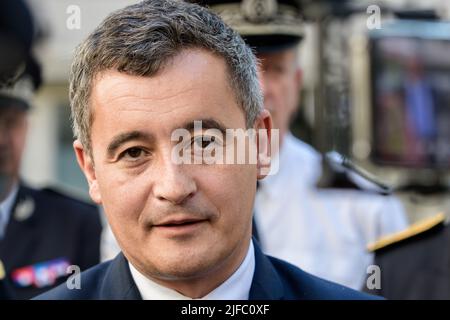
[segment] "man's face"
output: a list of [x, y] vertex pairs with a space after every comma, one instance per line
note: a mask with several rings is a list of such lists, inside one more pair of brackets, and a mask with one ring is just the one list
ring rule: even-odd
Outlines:
[[280, 52], [267, 54], [259, 54], [258, 58], [260, 61], [260, 79], [264, 97], [264, 105], [266, 109], [270, 111], [273, 119], [274, 127], [279, 129], [280, 139], [289, 129], [290, 120], [298, 105], [301, 85], [301, 72], [297, 64], [296, 57], [296, 53], [295, 49], [289, 49]]
[[25, 145], [27, 129], [27, 120], [26, 111], [21, 110], [12, 106], [8, 107], [2, 106], [4, 107], [0, 107], [0, 176], [5, 177], [9, 185], [14, 179], [17, 179], [19, 172], [21, 159]]
[[245, 128], [245, 115], [237, 104], [227, 76], [226, 66], [223, 60], [205, 51], [197, 50], [185, 50], [155, 76], [151, 77], [130, 76], [116, 71], [106, 71], [97, 76], [91, 95], [93, 118], [91, 136], [93, 163], [77, 141], [74, 145], [80, 164], [88, 177], [91, 197], [98, 203], [103, 205], [112, 229], [125, 255], [138, 270], [155, 279], [164, 280], [176, 280], [200, 277], [245, 255], [251, 234], [251, 215], [258, 171], [256, 165], [216, 164], [174, 164], [170, 156], [176, 143], [171, 140], [171, 134], [176, 129], [190, 127], [195, 120], [207, 119], [226, 128]]

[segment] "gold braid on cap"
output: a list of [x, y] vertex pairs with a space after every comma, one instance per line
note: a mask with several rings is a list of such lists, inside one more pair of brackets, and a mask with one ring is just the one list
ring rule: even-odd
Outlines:
[[240, 4], [236, 3], [226, 4], [211, 5], [210, 9], [219, 15], [226, 23], [240, 34], [244, 36], [269, 35], [279, 34], [302, 37], [304, 33], [303, 21], [298, 10], [292, 6], [283, 4], [279, 4], [274, 0], [243, 0]]

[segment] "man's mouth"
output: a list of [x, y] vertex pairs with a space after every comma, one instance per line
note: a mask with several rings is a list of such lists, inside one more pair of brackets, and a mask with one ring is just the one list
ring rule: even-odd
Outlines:
[[157, 226], [175, 227], [177, 226], [189, 225], [205, 221], [205, 219], [191, 219], [188, 218], [184, 219], [177, 219], [169, 220], [165, 222], [158, 224], [154, 225]]
[[162, 232], [168, 236], [178, 236], [191, 234], [196, 232], [200, 228], [205, 225], [208, 219], [189, 218], [180, 218], [176, 219], [169, 219], [153, 225], [153, 228], [161, 232]]

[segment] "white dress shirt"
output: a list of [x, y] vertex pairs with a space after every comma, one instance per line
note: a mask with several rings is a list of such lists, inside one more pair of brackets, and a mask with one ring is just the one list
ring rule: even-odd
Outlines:
[[16, 184], [9, 193], [7, 197], [0, 203], [0, 238], [1, 240], [4, 236], [11, 214], [18, 191], [19, 187]]
[[255, 201], [255, 219], [262, 248], [265, 253], [287, 261], [317, 276], [360, 290], [367, 275], [366, 270], [373, 260], [373, 255], [366, 250], [366, 245], [382, 236], [407, 228], [407, 219], [400, 201], [393, 197], [379, 196], [358, 191], [333, 189], [325, 190], [316, 190], [315, 185], [321, 175], [321, 155], [308, 145], [289, 134], [285, 137], [279, 157], [273, 160], [279, 162], [279, 171], [274, 175], [270, 175], [261, 181]]
[[[205, 296], [197, 300], [248, 300], [255, 268], [255, 259], [253, 243], [250, 240], [250, 245], [245, 258], [237, 270], [224, 282], [218, 287]], [[143, 300], [193, 300], [172, 289], [163, 286], [151, 280], [138, 271], [131, 263], [129, 263], [130, 271]]]

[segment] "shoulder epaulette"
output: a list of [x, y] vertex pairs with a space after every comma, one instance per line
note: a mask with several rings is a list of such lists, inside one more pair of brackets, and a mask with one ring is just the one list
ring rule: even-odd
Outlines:
[[442, 213], [437, 214], [437, 215], [424, 219], [413, 224], [406, 229], [396, 233], [383, 237], [367, 246], [368, 251], [373, 252], [399, 242], [407, 239], [432, 229], [437, 226], [445, 222], [446, 216]]
[[4, 266], [1, 260], [0, 261], [0, 279], [1, 281], [4, 277], [5, 279], [6, 274]]

